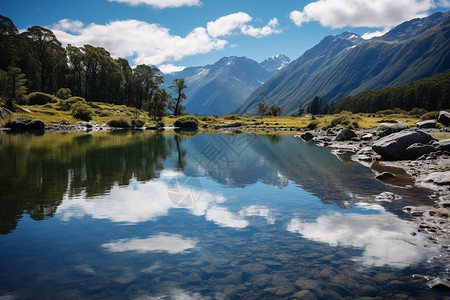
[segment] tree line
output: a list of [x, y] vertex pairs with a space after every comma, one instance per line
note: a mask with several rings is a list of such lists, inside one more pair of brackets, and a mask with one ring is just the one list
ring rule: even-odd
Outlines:
[[78, 47], [67, 45], [65, 49], [51, 30], [36, 25], [20, 33], [10, 18], [0, 16], [0, 96], [5, 99], [7, 103], [11, 104], [13, 100], [23, 104], [26, 100], [25, 93], [42, 92], [55, 95], [60, 88], [69, 88], [72, 94], [83, 98], [89, 101], [96, 101], [129, 106], [147, 110], [152, 117], [160, 118], [168, 108], [176, 115], [180, 115], [185, 108], [181, 102], [187, 97], [182, 91], [187, 87], [183, 79], [175, 79], [169, 87], [176, 93], [174, 97], [168, 92], [160, 87], [164, 80], [158, 68], [142, 64], [132, 68], [127, 60], [122, 58], [114, 59], [106, 49], [89, 45]]

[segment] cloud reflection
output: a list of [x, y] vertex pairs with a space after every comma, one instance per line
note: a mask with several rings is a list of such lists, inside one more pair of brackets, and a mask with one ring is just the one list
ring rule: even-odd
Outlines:
[[148, 238], [142, 239], [136, 238], [122, 239], [101, 245], [111, 252], [116, 252], [135, 251], [139, 253], [154, 252], [167, 252], [171, 254], [175, 254], [184, 252], [190, 249], [196, 248], [197, 241], [193, 239], [184, 237], [180, 235], [174, 234], [169, 234], [163, 233], [156, 236], [149, 236]]
[[[333, 246], [349, 246], [363, 249], [363, 253], [361, 257], [354, 258], [355, 261], [359, 261], [365, 265], [372, 266], [378, 266], [389, 265], [398, 268], [404, 268], [422, 261], [426, 259], [426, 249], [420, 246], [424, 242], [423, 237], [419, 236], [413, 236], [409, 233], [415, 231], [415, 226], [408, 222], [400, 219], [394, 215], [387, 212], [375, 215], [349, 214], [342, 214], [338, 213], [326, 216], [320, 216], [313, 222], [303, 222], [296, 218], [292, 219], [287, 227], [288, 231], [301, 234], [304, 237], [314, 241], [327, 243]], [[378, 206], [374, 208], [379, 210]]]

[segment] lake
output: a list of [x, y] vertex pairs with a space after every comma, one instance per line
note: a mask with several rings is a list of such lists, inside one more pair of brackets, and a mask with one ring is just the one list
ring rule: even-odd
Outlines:
[[[65, 298], [152, 299], [282, 299], [292, 297], [307, 299], [354, 299], [360, 297], [379, 297], [385, 299], [443, 299], [446, 294], [429, 289], [423, 280], [412, 275], [435, 275], [445, 271], [443, 266], [432, 261], [438, 251], [402, 209], [405, 205], [432, 204], [429, 196], [432, 192], [423, 188], [390, 186], [376, 180], [372, 170], [354, 162], [340, 160], [327, 148], [321, 148], [292, 136], [181, 132], [115, 131], [116, 132], [23, 134], [0, 133], [0, 299], [61, 299]], [[402, 198], [392, 202], [378, 201], [375, 197], [386, 190]]]

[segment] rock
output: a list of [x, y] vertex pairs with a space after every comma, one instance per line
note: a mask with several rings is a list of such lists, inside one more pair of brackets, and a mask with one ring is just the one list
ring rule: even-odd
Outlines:
[[417, 128], [435, 128], [437, 123], [437, 120], [425, 120], [427, 121], [422, 121], [415, 124], [419, 127]]
[[425, 154], [428, 154], [435, 151], [435, 147], [431, 145], [427, 145], [419, 143], [414, 143], [407, 148], [406, 151], [408, 158], [413, 160], [418, 158]]
[[382, 172], [382, 173], [376, 176], [375, 178], [382, 181], [391, 180], [396, 178], [396, 175], [392, 173], [388, 172]]
[[440, 185], [450, 185], [450, 171], [445, 171], [447, 172], [436, 172], [432, 173], [425, 177], [424, 182], [435, 183], [433, 184]]
[[6, 108], [2, 107], [0, 107], [0, 119], [4, 119], [3, 120], [9, 117], [12, 113], [11, 111]]
[[370, 133], [368, 134], [366, 134], [361, 137], [361, 140], [368, 141], [366, 140], [370, 140], [374, 138], [374, 135]]
[[364, 147], [359, 150], [352, 156], [352, 160], [359, 161], [367, 161], [372, 162], [372, 161], [381, 159], [381, 156], [374, 151], [371, 147]]
[[435, 143], [433, 145], [437, 150], [446, 151], [450, 151], [450, 139], [445, 139], [447, 140], [442, 140]]
[[379, 125], [376, 130], [377, 134], [379, 137], [383, 137], [388, 135], [402, 131], [408, 128], [405, 124], [401, 123], [391, 124], [385, 123], [383, 123]]
[[357, 135], [353, 130], [346, 128], [342, 128], [338, 133], [335, 138], [336, 141], [345, 141], [350, 140], [353, 138], [357, 137]]
[[374, 198], [376, 199], [374, 200], [378, 201], [383, 202], [381, 201], [388, 202], [393, 202], [391, 201], [398, 199], [396, 200], [401, 199], [401, 197], [391, 192], [383, 192]]
[[428, 286], [433, 289], [440, 291], [450, 292], [450, 282], [447, 280], [439, 278], [435, 278], [427, 283]]
[[14, 130], [44, 130], [45, 128], [45, 123], [42, 121], [37, 119], [33, 119], [30, 117], [16, 117], [11, 123], [6, 126]]
[[440, 111], [438, 118], [438, 122], [442, 123], [445, 126], [449, 126], [450, 124], [450, 113], [446, 111]]
[[183, 117], [174, 122], [174, 126], [176, 127], [183, 128], [198, 128], [198, 120], [192, 117], [188, 116], [187, 117]]
[[310, 279], [300, 279], [295, 282], [295, 285], [304, 290], [314, 290], [320, 286], [319, 281]]
[[301, 139], [303, 139], [305, 141], [309, 141], [313, 139], [314, 137], [314, 135], [310, 132], [306, 132], [300, 135]]
[[306, 290], [301, 290], [303, 291], [298, 292], [292, 296], [295, 299], [310, 300], [314, 300], [318, 298], [310, 291]]
[[413, 144], [418, 143], [426, 144], [433, 140], [434, 138], [430, 136], [430, 135], [419, 130], [416, 131], [412, 130], [408, 130], [391, 134], [382, 138], [375, 142], [372, 148], [375, 152], [379, 154], [386, 160], [404, 160], [408, 158], [407, 154], [406, 149]]

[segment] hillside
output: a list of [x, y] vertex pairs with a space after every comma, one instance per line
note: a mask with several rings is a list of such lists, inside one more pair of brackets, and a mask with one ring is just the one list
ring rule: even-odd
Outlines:
[[256, 114], [257, 103], [275, 104], [284, 107], [284, 114], [290, 114], [295, 113], [299, 105], [304, 107], [315, 96], [321, 96], [325, 103], [338, 100], [365, 90], [381, 88], [403, 84], [426, 77], [430, 77], [450, 71], [450, 43], [448, 37], [450, 33], [450, 12], [445, 13], [437, 13], [422, 19], [415, 19], [401, 24], [382, 36], [368, 40], [364, 40], [355, 34], [347, 32], [337, 36], [328, 36], [270, 79], [251, 94], [244, 104], [234, 111], [239, 114]]

